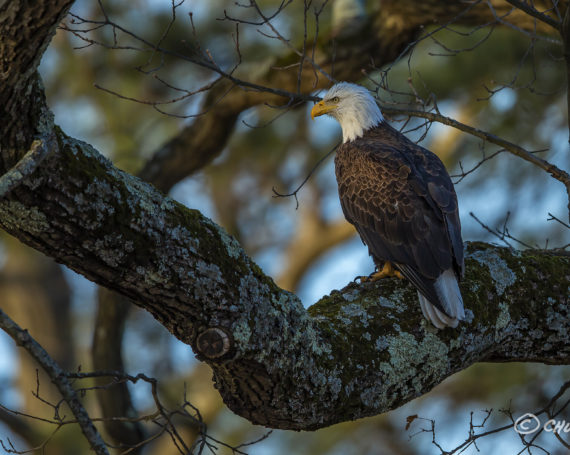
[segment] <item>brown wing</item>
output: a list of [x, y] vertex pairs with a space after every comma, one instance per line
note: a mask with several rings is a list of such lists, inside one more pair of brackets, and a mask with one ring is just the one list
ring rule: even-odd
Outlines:
[[436, 278], [444, 271], [452, 267], [460, 277], [463, 270], [463, 252], [456, 196], [450, 179], [442, 163], [434, 154], [412, 143], [389, 127], [387, 131], [372, 130], [363, 137], [339, 147], [335, 160], [341, 205], [346, 218], [354, 225], [376, 262], [387, 260], [394, 262], [404, 275], [434, 304], [441, 307], [433, 285]]
[[413, 157], [417, 169], [423, 172], [423, 180], [427, 185], [428, 201], [435, 211], [439, 210], [442, 213], [446, 230], [448, 235], [448, 239], [453, 257], [453, 264], [459, 279], [464, 275], [464, 261], [463, 244], [461, 234], [461, 226], [457, 198], [453, 184], [445, 167], [439, 158], [432, 152], [413, 143], [402, 136], [405, 140]]

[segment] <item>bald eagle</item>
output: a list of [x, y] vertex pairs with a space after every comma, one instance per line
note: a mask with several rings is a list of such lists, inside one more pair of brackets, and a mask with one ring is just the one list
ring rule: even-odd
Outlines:
[[437, 328], [456, 327], [465, 316], [462, 298], [458, 283], [464, 273], [464, 259], [457, 199], [452, 182], [443, 164], [435, 154], [417, 145], [386, 123], [378, 106], [368, 90], [356, 84], [343, 82], [335, 84], [312, 109], [311, 118], [326, 114], [336, 119], [342, 127], [343, 142], [336, 151], [335, 168], [341, 205], [345, 218], [354, 225], [379, 270], [370, 277], [374, 280], [386, 276], [406, 277], [417, 289], [423, 315]]

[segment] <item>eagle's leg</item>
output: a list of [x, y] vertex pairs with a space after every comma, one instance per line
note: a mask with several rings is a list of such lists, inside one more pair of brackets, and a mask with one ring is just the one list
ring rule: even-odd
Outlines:
[[386, 261], [382, 269], [376, 272], [361, 281], [371, 281], [373, 282], [386, 277], [392, 277], [394, 276], [401, 279], [405, 279], [401, 272], [395, 269], [390, 261]]

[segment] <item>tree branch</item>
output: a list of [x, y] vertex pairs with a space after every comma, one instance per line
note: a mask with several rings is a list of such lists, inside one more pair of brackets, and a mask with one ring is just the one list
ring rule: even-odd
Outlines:
[[49, 117], [49, 111], [42, 109], [43, 89], [36, 82], [37, 77], [36, 70], [59, 22], [64, 18], [74, 0], [53, 0], [55, 1], [25, 2], [1, 2], [0, 7], [0, 34], [2, 41], [0, 48], [0, 116], [2, 120], [2, 134], [0, 138], [0, 171], [6, 171], [16, 163], [28, 148], [33, 137], [41, 131], [42, 125], [41, 117]]
[[566, 334], [569, 308], [570, 258], [536, 251], [516, 252], [481, 244], [468, 247], [467, 273], [461, 288], [470, 317], [456, 330], [437, 331], [422, 321], [415, 290], [404, 283], [387, 280], [379, 284], [352, 284], [305, 310], [295, 296], [278, 288], [245, 254], [238, 244], [214, 223], [157, 192], [154, 188], [119, 170], [87, 144], [71, 139], [56, 129], [54, 138], [45, 139], [23, 159], [28, 163], [0, 178], [0, 225], [10, 233], [94, 281], [133, 299], [138, 305], [147, 310], [213, 368], [216, 385], [229, 408], [256, 423], [272, 427], [309, 430], [348, 420], [388, 411], [427, 391], [451, 374], [479, 361], [537, 361], [562, 364], [570, 361]]
[[66, 372], [60, 368], [40, 345], [29, 335], [27, 331], [22, 329], [13, 321], [0, 309], [0, 327], [11, 336], [17, 345], [25, 348], [29, 354], [33, 357], [49, 376], [58, 389], [73, 413], [92, 449], [99, 455], [108, 455], [108, 451], [104, 442], [83, 406], [79, 400], [74, 389], [66, 376]]
[[[314, 64], [336, 80], [356, 81], [362, 79], [362, 70], [371, 67], [379, 68], [400, 58], [418, 41], [418, 35], [429, 25], [474, 25], [493, 24], [502, 18], [498, 25], [516, 25], [519, 29], [546, 34], [556, 32], [550, 26], [541, 21], [536, 25], [534, 18], [500, 0], [490, 1], [491, 9], [485, 1], [467, 2], [459, 1], [442, 3], [436, 0], [424, 1], [412, 1], [386, 0], [375, 10], [363, 19], [364, 23], [352, 34], [345, 29], [340, 36], [333, 26], [329, 33], [319, 35], [311, 61], [304, 60], [307, 71], [303, 71], [300, 81], [298, 65], [288, 68], [300, 58], [295, 50], [266, 64], [253, 83], [259, 87], [278, 87], [286, 92], [307, 94], [330, 85], [330, 81], [326, 77], [315, 78], [312, 69]], [[201, 112], [205, 112], [157, 151], [138, 174], [166, 193], [176, 183], [212, 161], [224, 148], [240, 113], [249, 108], [263, 104], [283, 106], [290, 102], [288, 98], [267, 93], [245, 91], [236, 87], [229, 81], [224, 81], [213, 88], [202, 104]], [[564, 8], [568, 1], [561, 1], [560, 9]]]
[[[198, 357], [212, 367], [217, 387], [229, 408], [257, 424], [290, 429], [315, 429], [338, 422], [386, 412], [430, 390], [448, 376], [478, 361], [537, 361], [562, 364], [570, 362], [568, 288], [570, 284], [570, 260], [568, 256], [529, 251], [522, 253], [481, 244], [468, 246], [467, 271], [462, 287], [469, 318], [456, 330], [437, 331], [422, 320], [414, 288], [389, 279], [381, 283], [351, 284], [305, 310], [297, 297], [278, 288], [221, 228], [197, 212], [186, 208], [136, 178], [117, 169], [89, 145], [69, 137], [53, 126], [51, 114], [45, 108], [40, 84], [30, 77], [16, 95], [36, 94], [23, 111], [13, 108], [11, 114], [24, 112], [28, 128], [20, 132], [11, 122], [5, 131], [20, 138], [17, 143], [0, 137], [6, 173], [0, 179], [0, 226], [24, 242], [100, 284], [130, 298], [153, 315], [175, 336], [192, 346]], [[333, 59], [336, 65], [353, 57], [342, 52], [358, 47], [358, 56], [370, 58], [369, 45], [397, 58], [426, 20], [405, 13], [415, 2], [384, 1], [380, 15], [392, 8], [391, 25], [365, 35], [372, 40], [338, 47]], [[225, 110], [228, 130], [244, 107], [268, 101], [267, 94], [242, 91], [235, 107]], [[297, 83], [299, 70], [282, 77], [271, 73], [273, 86], [282, 87]], [[442, 20], [456, 17], [467, 8], [463, 1], [447, 5]], [[469, 20], [478, 22], [489, 15], [485, 3], [477, 3]], [[347, 79], [361, 67], [339, 65], [335, 78]], [[1, 86], [0, 101], [19, 87]], [[210, 153], [218, 152], [223, 141], [214, 140]], [[47, 34], [58, 15], [51, 14]], [[325, 62], [333, 63], [332, 55], [325, 52]], [[33, 143], [26, 155], [22, 145]]]
[[3, 409], [0, 404], [0, 422], [5, 425], [14, 433], [24, 440], [28, 445], [32, 446], [40, 440], [43, 435], [38, 432], [33, 426], [28, 424], [22, 417], [13, 414]]
[[[93, 369], [102, 371], [106, 370], [125, 371], [122, 355], [122, 349], [125, 321], [131, 304], [123, 297], [104, 288], [98, 288], [98, 305], [93, 336], [92, 351]], [[96, 390], [97, 399], [103, 416], [109, 420], [104, 420], [105, 430], [117, 445], [124, 447], [134, 447], [148, 437], [142, 424], [138, 421], [114, 421], [113, 416], [129, 416], [136, 415], [132, 402], [130, 392], [126, 383], [119, 383], [111, 388], [104, 388], [108, 378], [100, 377], [95, 377], [95, 382], [101, 389]], [[136, 455], [142, 453], [142, 447], [132, 449], [130, 453]]]
[[514, 0], [507, 0], [507, 2], [531, 16], [536, 18], [541, 21], [551, 26], [556, 30], [560, 29], [561, 25], [559, 21], [544, 13], [539, 11], [534, 7], [533, 3], [527, 3], [526, 1]]
[[568, 199], [568, 214], [570, 220], [570, 174], [545, 160], [528, 151], [522, 147], [488, 132], [469, 126], [449, 117], [444, 116], [438, 113], [394, 108], [390, 107], [383, 107], [382, 111], [387, 114], [396, 115], [403, 115], [422, 118], [441, 123], [452, 127], [489, 142], [500, 146], [510, 153], [526, 161], [531, 163], [547, 172], [555, 179], [561, 182], [565, 187]]

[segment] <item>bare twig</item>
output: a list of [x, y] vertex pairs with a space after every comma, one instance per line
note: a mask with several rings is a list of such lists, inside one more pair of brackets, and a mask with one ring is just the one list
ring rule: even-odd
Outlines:
[[[105, 391], [127, 382], [134, 384], [142, 381], [150, 386], [150, 394], [153, 399], [155, 409], [148, 413], [137, 415], [89, 418], [91, 422], [129, 423], [133, 424], [146, 423], [153, 423], [156, 429], [148, 436], [133, 444], [116, 446], [106, 443], [107, 447], [121, 449], [121, 455], [125, 455], [140, 451], [143, 447], [163, 436], [169, 436], [173, 444], [182, 455], [191, 453], [200, 455], [207, 447], [213, 454], [221, 446], [230, 450], [232, 454], [241, 455], [248, 455], [242, 449], [250, 446], [265, 439], [270, 435], [270, 430], [256, 440], [233, 446], [208, 435], [208, 428], [201, 415], [199, 409], [189, 402], [186, 396], [186, 385], [184, 385], [184, 392], [182, 404], [173, 409], [168, 409], [159, 397], [157, 380], [144, 374], [130, 375], [121, 371], [105, 370], [90, 372], [62, 372], [59, 378], [66, 381], [73, 380], [98, 379], [109, 378], [109, 382], [103, 385], [78, 388], [77, 392], [81, 394], [96, 390]], [[51, 424], [56, 426], [55, 430], [46, 438], [42, 444], [30, 450], [17, 450], [8, 438], [7, 445], [0, 439], [0, 446], [8, 452], [21, 454], [42, 451], [62, 426], [79, 423], [78, 419], [62, 419], [57, 411], [61, 403], [54, 404], [41, 400], [55, 410], [55, 417], [49, 419], [9, 409], [0, 404], [0, 409], [10, 414]], [[182, 420], [191, 426], [197, 428], [198, 436], [195, 442], [191, 445], [186, 442], [178, 429], [181, 425]], [[38, 390], [33, 394], [36, 398], [41, 399]]]
[[553, 213], [548, 212], [548, 215], [551, 217], [546, 220], [549, 221], [556, 221], [564, 226], [569, 229], [570, 229], [570, 224], [564, 222], [552, 214]]
[[296, 210], [299, 206], [299, 200], [298, 202], [297, 194], [324, 160], [329, 156], [337, 149], [340, 143], [333, 147], [333, 148], [317, 161], [317, 162], [313, 167], [305, 178], [297, 188], [293, 192], [285, 194], [278, 192], [273, 186], [272, 190], [274, 194], [273, 197], [278, 198], [289, 197], [294, 196], [296, 203]]
[[[89, 25], [89, 28], [76, 28], [64, 23], [60, 28], [71, 33], [89, 45], [98, 45], [108, 49], [121, 50], [132, 50], [140, 52], [151, 52], [151, 58], [158, 53], [162, 56], [171, 56], [194, 64], [214, 72], [245, 90], [250, 90], [269, 93], [286, 98], [295, 102], [300, 101], [318, 101], [317, 97], [269, 87], [234, 77], [235, 66], [230, 71], [226, 71], [216, 63], [212, 55], [205, 51], [201, 51], [198, 45], [190, 53], [184, 54], [164, 48], [160, 44], [165, 40], [162, 36], [157, 43], [153, 43], [111, 20], [108, 15], [104, 13], [104, 20], [94, 20], [86, 19], [74, 14], [70, 14], [72, 18], [71, 24]], [[151, 105], [160, 112], [165, 113], [156, 106], [176, 102], [189, 97], [204, 90], [187, 91], [179, 89], [187, 93], [181, 97], [161, 102], [145, 101], [121, 95], [111, 90], [97, 87], [125, 99]], [[109, 44], [99, 40], [88, 37], [87, 34], [107, 26], [113, 30], [114, 36], [113, 42]], [[120, 45], [115, 35], [117, 31], [133, 39], [144, 47], [138, 47], [127, 45]], [[175, 9], [180, 4], [173, 3], [172, 12], [172, 21], [175, 20]], [[178, 117], [185, 118], [190, 116], [184, 116], [174, 115]], [[166, 30], [170, 30], [170, 25]]]
[[[444, 450], [437, 440], [435, 420], [422, 417], [416, 415], [407, 417], [406, 431], [409, 431], [411, 426], [414, 421], [420, 421], [429, 422], [429, 428], [422, 428], [410, 434], [410, 439], [422, 433], [429, 433], [432, 437], [432, 444], [436, 446], [442, 455], [462, 454], [472, 445], [478, 453], [480, 450], [476, 443], [482, 439], [491, 435], [510, 430], [514, 432], [515, 419], [510, 408], [504, 409], [498, 411], [509, 419], [509, 423], [478, 433], [476, 429], [484, 429], [488, 424], [493, 413], [493, 409], [489, 409], [483, 410], [483, 416], [480, 423], [474, 423], [474, 413], [470, 412], [470, 418], [468, 435], [464, 442], [450, 450]], [[533, 415], [538, 417], [544, 414], [551, 418], [555, 417], [559, 414], [553, 412], [554, 407], [570, 387], [570, 381], [563, 384], [558, 391], [544, 408], [534, 411]], [[527, 441], [524, 434], [519, 434], [520, 440], [523, 447], [517, 454], [527, 453], [531, 454], [530, 448], [534, 448], [539, 450], [546, 454], [550, 453], [543, 447], [536, 443], [539, 436], [544, 433], [543, 428], [539, 428]], [[562, 445], [567, 448], [569, 447], [568, 443], [562, 439], [555, 431], [555, 436]]]
[[491, 228], [476, 217], [476, 216], [473, 212], [469, 212], [470, 216], [478, 222], [483, 228], [503, 242], [510, 248], [514, 247], [506, 240], [508, 239], [512, 240], [527, 248], [538, 248], [538, 246], [534, 247], [518, 239], [511, 235], [508, 229], [508, 223], [510, 216], [510, 212], [507, 212], [507, 214], [501, 230]]
[[11, 336], [17, 345], [22, 347], [33, 357], [49, 376], [60, 392], [76, 418], [80, 426], [83, 433], [90, 444], [92, 449], [99, 455], [108, 455], [107, 447], [82, 404], [77, 396], [76, 392], [70, 383], [64, 372], [54, 360], [49, 355], [32, 337], [27, 331], [21, 328], [5, 313], [0, 308], [0, 327]]
[[484, 147], [482, 150], [483, 157], [470, 169], [466, 171], [464, 170], [463, 165], [461, 161], [458, 163], [462, 173], [450, 175], [452, 178], [456, 178], [453, 184], [458, 184], [467, 176], [475, 171], [487, 161], [492, 159], [504, 151], [504, 149], [497, 150], [497, 151], [489, 155], [486, 155]]
[[308, 61], [314, 70], [322, 74], [333, 83], [334, 79], [319, 65], [315, 62], [313, 58], [308, 59], [306, 55], [306, 43], [307, 39], [306, 32], [306, 20], [308, 7], [305, 1], [304, 11], [305, 31], [303, 43], [303, 49], [301, 52], [291, 44], [290, 40], [286, 39], [276, 28], [271, 22], [285, 7], [291, 3], [291, 0], [286, 2], [282, 1], [276, 12], [270, 16], [266, 16], [261, 9], [256, 0], [250, 0], [250, 4], [246, 7], [252, 7], [263, 20], [260, 22], [253, 22], [231, 17], [224, 10], [224, 18], [221, 20], [229, 20], [239, 23], [243, 23], [251, 25], [267, 25], [274, 35], [269, 35], [259, 30], [257, 31], [264, 36], [275, 39], [280, 41], [295, 54], [300, 57], [298, 81], [297, 88], [297, 92], [300, 93], [300, 83], [304, 61]]
[[551, 26], [556, 30], [560, 30], [561, 23], [555, 19], [537, 10], [533, 7], [533, 2], [529, 2], [517, 0], [506, 0], [508, 3], [543, 22]]
[[383, 106], [382, 111], [391, 115], [403, 115], [423, 118], [441, 123], [463, 131], [471, 135], [500, 146], [506, 151], [527, 161], [544, 170], [557, 180], [564, 184], [568, 197], [569, 218], [570, 216], [570, 174], [520, 146], [497, 136], [474, 127], [472, 127], [440, 114], [440, 113], [401, 109]]

